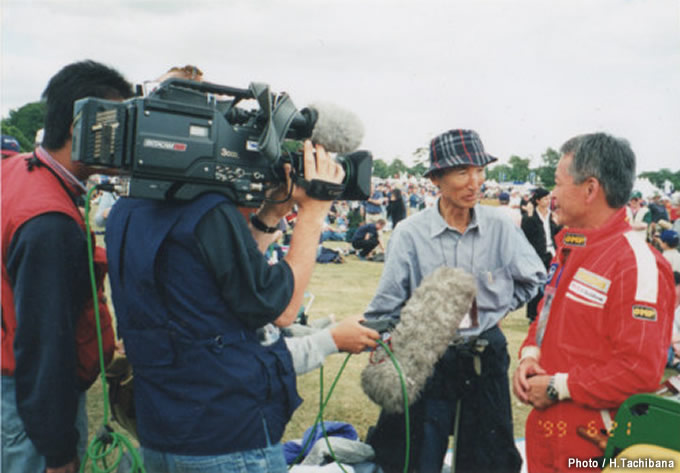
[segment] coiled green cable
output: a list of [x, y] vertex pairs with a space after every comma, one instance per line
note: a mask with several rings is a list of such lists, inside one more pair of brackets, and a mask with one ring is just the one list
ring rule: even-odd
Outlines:
[[146, 473], [140, 454], [128, 438], [123, 434], [115, 432], [109, 425], [109, 404], [107, 383], [106, 379], [100, 317], [94, 265], [93, 248], [89, 216], [91, 195], [99, 186], [95, 186], [88, 191], [85, 202], [85, 218], [89, 269], [93, 300], [93, 304], [96, 324], [101, 376], [104, 413], [101, 427], [88, 446], [85, 456], [80, 464], [80, 472], [85, 473], [89, 462], [91, 473], [109, 473], [115, 471], [123, 460], [126, 451], [129, 452], [129, 457], [131, 464], [130, 473]]

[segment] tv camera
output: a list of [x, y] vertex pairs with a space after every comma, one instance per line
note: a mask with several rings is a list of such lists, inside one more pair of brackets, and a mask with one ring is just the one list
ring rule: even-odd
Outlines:
[[[372, 156], [370, 152], [357, 149], [363, 136], [363, 127], [354, 114], [330, 104], [311, 106], [298, 111], [286, 93], [272, 94], [267, 84], [253, 83], [246, 89], [180, 79], [168, 79], [146, 97], [137, 97], [120, 102], [94, 98], [84, 98], [74, 103], [74, 122], [72, 159], [93, 167], [120, 169], [121, 178], [114, 178], [115, 188], [122, 196], [167, 200], [190, 200], [205, 192], [215, 191], [224, 194], [239, 206], [258, 207], [265, 198], [266, 191], [285, 182], [283, 164], [291, 163], [293, 181], [303, 186], [312, 197], [328, 200], [366, 200], [370, 195]], [[299, 141], [308, 138], [332, 152], [339, 153], [335, 158], [345, 170], [345, 177], [341, 185], [314, 180], [310, 183], [304, 180], [304, 162]], [[254, 100], [259, 107], [249, 109], [243, 105]]]

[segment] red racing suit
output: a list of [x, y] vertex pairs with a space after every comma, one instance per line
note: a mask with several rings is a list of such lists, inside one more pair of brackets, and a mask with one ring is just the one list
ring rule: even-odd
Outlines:
[[[540, 365], [550, 374], [567, 373], [567, 385], [571, 399], [561, 401], [544, 410], [532, 410], [526, 422], [526, 441], [528, 472], [568, 471], [568, 458], [584, 460], [602, 455], [602, 451], [577, 434], [577, 427], [582, 426], [592, 433], [601, 432], [607, 433], [603, 419], [607, 411], [613, 420], [616, 410], [625, 399], [636, 393], [655, 391], [663, 375], [671, 333], [675, 297], [673, 276], [670, 266], [659, 253], [643, 241], [635, 237], [626, 219], [625, 209], [621, 209], [600, 228], [586, 230], [565, 228], [556, 236], [557, 254], [551, 264], [545, 295], [538, 308], [539, 317], [532, 325], [519, 353], [526, 347], [540, 345]], [[537, 342], [541, 319], [548, 316], [541, 344]]]

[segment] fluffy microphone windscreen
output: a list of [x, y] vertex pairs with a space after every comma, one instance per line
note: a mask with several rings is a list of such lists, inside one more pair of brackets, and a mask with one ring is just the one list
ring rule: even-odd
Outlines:
[[311, 137], [312, 142], [323, 145], [327, 151], [339, 153], [346, 153], [354, 151], [359, 147], [363, 138], [364, 131], [363, 124], [354, 113], [330, 103], [318, 103], [308, 106], [317, 111], [318, 117], [313, 129]]
[[[457, 336], [457, 330], [462, 320], [470, 309], [476, 294], [476, 282], [473, 276], [459, 268], [440, 267], [422, 281], [421, 285], [416, 289], [401, 311], [400, 321], [392, 333], [392, 350], [404, 376], [409, 403], [415, 402], [420, 396], [428, 377], [432, 375], [435, 365], [447, 349], [449, 345]], [[361, 376], [362, 388], [369, 398], [388, 412], [401, 414], [404, 410], [404, 403], [400, 378], [393, 363], [380, 346], [372, 361], [363, 371]]]

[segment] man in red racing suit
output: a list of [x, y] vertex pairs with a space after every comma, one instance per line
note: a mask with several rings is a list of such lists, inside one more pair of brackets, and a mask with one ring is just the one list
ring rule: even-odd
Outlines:
[[[585, 471], [601, 471], [591, 459], [603, 454], [596, 445], [577, 434], [577, 429], [582, 426], [589, 435], [606, 435], [621, 427], [613, 422], [618, 406], [632, 394], [656, 390], [662, 377], [667, 354], [665, 348], [670, 340], [675, 295], [671, 269], [660, 254], [645, 243], [634, 237], [623, 207], [632, 188], [635, 166], [633, 153], [624, 141], [600, 133], [579, 136], [565, 143], [556, 173], [555, 196], [560, 223], [568, 226], [557, 236], [558, 252], [552, 262], [539, 313], [520, 349], [520, 364], [513, 378], [513, 390], [520, 399], [534, 407], [525, 423], [528, 472]], [[613, 165], [624, 171], [619, 173], [608, 171]]]

